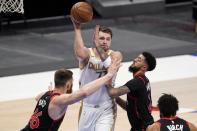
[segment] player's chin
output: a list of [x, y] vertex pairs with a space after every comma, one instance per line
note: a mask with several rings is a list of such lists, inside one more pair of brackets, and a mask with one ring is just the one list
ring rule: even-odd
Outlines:
[[109, 49], [110, 48], [105, 46], [103, 47], [102, 47], [104, 51], [108, 51]]

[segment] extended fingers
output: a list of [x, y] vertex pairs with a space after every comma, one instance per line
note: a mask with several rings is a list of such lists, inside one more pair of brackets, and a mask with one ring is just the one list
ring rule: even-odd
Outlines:
[[96, 46], [98, 42], [98, 36], [100, 25], [96, 25], [95, 30], [94, 28], [93, 38], [93, 42]]
[[53, 86], [51, 81], [49, 87], [48, 85], [48, 90], [51, 91], [53, 90]]
[[69, 15], [71, 16], [69, 16], [75, 28], [79, 28], [81, 24], [74, 19], [73, 16]]

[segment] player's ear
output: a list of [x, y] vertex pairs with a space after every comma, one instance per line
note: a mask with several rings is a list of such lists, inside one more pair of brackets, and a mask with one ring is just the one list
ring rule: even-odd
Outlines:
[[66, 83], [66, 87], [65, 87], [67, 91], [65, 92], [69, 94], [72, 93], [72, 84], [73, 86], [72, 81], [70, 81]]
[[146, 64], [142, 66], [143, 71], [147, 71], [148, 67]]

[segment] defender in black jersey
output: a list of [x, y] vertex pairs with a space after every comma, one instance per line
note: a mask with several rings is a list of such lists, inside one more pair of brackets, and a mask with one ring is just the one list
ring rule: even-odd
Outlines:
[[[152, 124], [154, 122], [153, 118], [151, 114], [152, 103], [151, 94], [151, 89], [149, 81], [145, 74], [146, 71], [152, 71], [156, 66], [156, 60], [154, 56], [151, 53], [147, 52], [142, 52], [138, 57], [133, 60], [133, 64], [129, 67], [129, 72], [133, 72], [133, 76], [134, 78], [127, 82], [125, 85], [118, 88], [113, 88], [109, 86], [108, 87], [108, 91], [111, 97], [117, 97], [116, 101], [121, 107], [127, 111], [128, 118], [131, 125], [132, 126], [131, 131], [144, 131], [147, 127], [147, 126]], [[116, 96], [124, 95], [122, 94], [127, 94], [127, 102]]]
[[113, 61], [109, 68], [108, 67], [108, 71], [106, 75], [89, 83], [85, 85], [80, 89], [72, 93], [72, 89], [73, 79], [72, 77], [73, 73], [69, 70], [61, 69], [55, 72], [55, 76], [54, 80], [55, 82], [55, 86], [54, 90], [45, 92], [40, 94], [36, 97], [37, 103], [34, 112], [29, 121], [26, 127], [20, 131], [57, 131], [61, 124], [67, 109], [68, 105], [72, 104], [90, 95], [99, 89], [102, 85], [106, 83], [116, 74], [118, 69], [120, 66], [120, 61]]
[[192, 123], [188, 122], [187, 121], [176, 116], [176, 112], [177, 112], [179, 108], [178, 105], [178, 101], [173, 95], [169, 94], [164, 94], [159, 98], [158, 103], [158, 107], [160, 111], [160, 119], [153, 124], [149, 126], [148, 125], [147, 131], [197, 131], [197, 129]]
[[135, 76], [134, 79], [131, 80], [124, 85], [129, 88], [130, 92], [127, 95], [127, 103], [126, 108], [129, 121], [130, 122], [132, 127], [132, 131], [138, 131], [145, 130], [147, 126], [153, 123], [154, 122], [153, 118], [151, 114], [152, 101], [151, 96], [151, 90], [149, 81], [146, 76]]
[[55, 95], [61, 95], [58, 93], [54, 93], [54, 91], [48, 91], [41, 97], [37, 104], [33, 114], [30, 119], [29, 123], [28, 124], [22, 131], [27, 131], [31, 130], [40, 131], [57, 131], [64, 117], [64, 115], [58, 119], [56, 120], [54, 120], [49, 116], [48, 111], [49, 104], [53, 97], [57, 96]]

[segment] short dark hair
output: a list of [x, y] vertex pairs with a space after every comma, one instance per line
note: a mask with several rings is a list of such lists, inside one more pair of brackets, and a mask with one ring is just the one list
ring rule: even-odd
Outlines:
[[101, 31], [105, 33], [107, 33], [111, 35], [111, 39], [113, 35], [113, 34], [111, 29], [105, 26], [100, 26], [99, 29], [99, 31]]
[[164, 118], [165, 117], [175, 116], [177, 111], [178, 111], [179, 108], [178, 103], [179, 103], [177, 99], [173, 95], [169, 94], [164, 94], [159, 98], [158, 103], [158, 107], [160, 111], [160, 114], [162, 114]]
[[156, 59], [151, 53], [147, 52], [143, 52], [142, 54], [145, 58], [146, 63], [147, 61], [148, 67], [148, 71], [153, 71], [151, 70], [155, 69], [156, 65]]
[[68, 80], [72, 79], [72, 75], [73, 75], [72, 71], [64, 69], [60, 69], [56, 71], [55, 74], [54, 80], [55, 82], [55, 87], [57, 87], [64, 86], [67, 82]]

